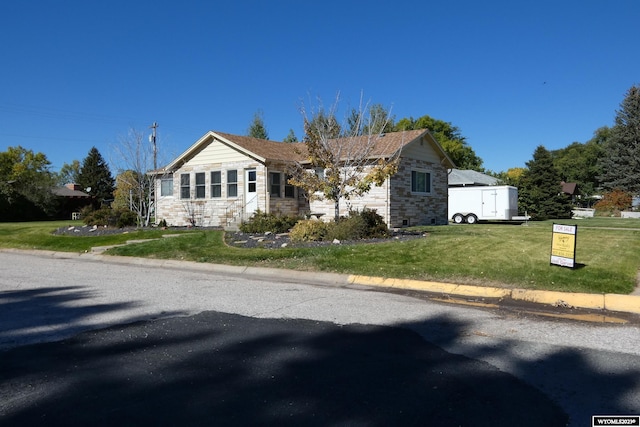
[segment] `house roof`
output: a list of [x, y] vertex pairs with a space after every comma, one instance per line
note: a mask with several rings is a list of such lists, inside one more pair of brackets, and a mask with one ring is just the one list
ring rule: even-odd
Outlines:
[[[155, 173], [159, 173], [176, 169], [192, 158], [215, 139], [228, 146], [240, 152], [261, 162], [278, 160], [283, 161], [298, 161], [303, 163], [308, 160], [308, 152], [305, 143], [290, 143], [278, 142], [220, 132], [209, 131], [184, 152], [164, 168]], [[451, 167], [455, 165], [427, 129], [415, 130], [383, 134], [380, 138], [371, 154], [372, 158], [390, 157], [408, 144], [422, 137], [426, 139], [443, 160], [443, 164], [447, 167]], [[365, 145], [368, 139], [367, 135], [352, 140]], [[339, 143], [339, 138], [334, 142]]]
[[562, 187], [562, 192], [569, 195], [577, 195], [579, 192], [577, 183], [569, 183], [563, 182], [561, 183]]
[[451, 169], [448, 180], [449, 182], [449, 186], [472, 186], [493, 185], [497, 185], [498, 179], [494, 177], [472, 170]]

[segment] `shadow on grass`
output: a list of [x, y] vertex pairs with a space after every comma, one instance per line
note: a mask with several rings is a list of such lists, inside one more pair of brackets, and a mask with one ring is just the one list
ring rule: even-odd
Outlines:
[[[113, 425], [276, 425], [459, 426], [565, 426], [568, 416], [542, 392], [486, 363], [448, 353], [419, 335], [442, 343], [456, 341], [468, 325], [446, 317], [436, 317], [401, 328], [355, 325], [344, 326], [305, 320], [257, 319], [208, 311], [194, 316], [150, 321], [88, 332], [61, 342], [27, 346], [0, 353], [0, 423], [6, 426], [33, 425], [45, 420], [48, 426]], [[618, 402], [635, 384], [639, 371], [623, 376], [596, 374], [578, 350], [564, 350], [546, 359], [519, 366], [530, 377], [562, 371], [569, 381], [586, 381], [598, 392], [604, 386], [612, 404], [603, 412], [617, 413], [626, 411]], [[506, 347], [477, 348], [481, 352], [506, 353]], [[588, 391], [584, 406], [591, 404]]]

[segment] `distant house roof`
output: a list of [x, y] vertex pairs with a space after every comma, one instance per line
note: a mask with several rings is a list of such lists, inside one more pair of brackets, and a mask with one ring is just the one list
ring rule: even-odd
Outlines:
[[498, 185], [498, 179], [494, 177], [472, 170], [451, 169], [448, 178], [449, 186], [477, 186]]
[[569, 195], [575, 195], [579, 194], [578, 187], [577, 183], [570, 183], [562, 182], [562, 192]]
[[53, 194], [60, 197], [73, 198], [90, 198], [90, 195], [80, 190], [80, 186], [76, 184], [66, 184], [65, 186], [52, 189]]

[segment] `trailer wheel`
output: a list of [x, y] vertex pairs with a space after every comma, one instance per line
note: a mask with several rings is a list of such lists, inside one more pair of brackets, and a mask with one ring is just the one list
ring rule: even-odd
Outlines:
[[459, 224], [463, 223], [464, 222], [464, 218], [463, 215], [459, 214], [455, 214], [453, 217], [453, 219], [454, 223]]
[[478, 220], [477, 216], [473, 215], [475, 214], [471, 214], [466, 217], [466, 222], [469, 224], [476, 224]]

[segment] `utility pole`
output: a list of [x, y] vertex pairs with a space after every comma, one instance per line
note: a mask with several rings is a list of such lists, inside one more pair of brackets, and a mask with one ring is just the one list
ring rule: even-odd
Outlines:
[[[154, 173], [158, 170], [157, 161], [157, 145], [156, 141], [157, 135], [156, 131], [158, 126], [157, 122], [154, 121], [150, 128], [152, 129], [152, 133], [149, 138], [149, 139], [153, 146], [153, 163]], [[154, 182], [150, 189], [148, 212], [147, 213], [147, 218], [148, 220], [153, 212], [155, 218], [155, 192], [156, 194], [155, 185], [155, 175], [153, 181]]]
[[156, 136], [157, 138], [156, 130], [158, 126], [157, 122], [155, 122], [149, 127], [152, 129], [152, 133], [149, 138], [150, 141], [153, 145], [153, 155], [154, 171], [157, 170], [157, 151]]

